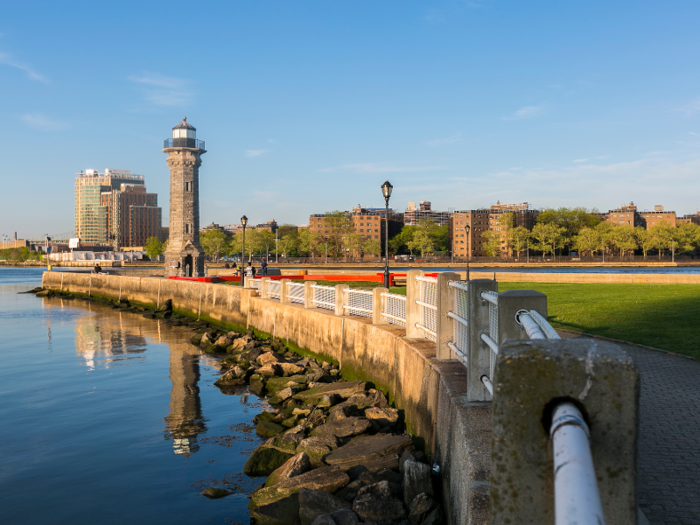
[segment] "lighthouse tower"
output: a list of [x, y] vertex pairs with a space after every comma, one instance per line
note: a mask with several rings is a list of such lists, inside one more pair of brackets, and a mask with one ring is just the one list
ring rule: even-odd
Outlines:
[[167, 163], [170, 169], [170, 215], [168, 248], [165, 252], [165, 275], [192, 277], [204, 277], [204, 254], [199, 241], [199, 167], [201, 163], [201, 155], [206, 152], [204, 141], [196, 140], [196, 129], [184, 119], [172, 129], [172, 138], [165, 140], [163, 152], [168, 154]]

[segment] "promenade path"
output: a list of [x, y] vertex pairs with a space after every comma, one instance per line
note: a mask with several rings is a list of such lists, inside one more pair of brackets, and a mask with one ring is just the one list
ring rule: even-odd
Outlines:
[[[638, 463], [638, 503], [651, 525], [700, 525], [700, 362], [690, 359], [627, 344], [620, 344], [638, 366], [641, 378], [639, 454]], [[572, 333], [562, 333], [563, 338], [575, 337]]]

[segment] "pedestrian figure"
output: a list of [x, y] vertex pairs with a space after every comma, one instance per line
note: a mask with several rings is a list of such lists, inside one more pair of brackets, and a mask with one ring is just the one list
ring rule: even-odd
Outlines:
[[247, 267], [245, 269], [245, 276], [248, 277], [252, 277], [254, 276], [253, 269], [250, 262], [249, 262]]
[[266, 260], [263, 260], [261, 264], [261, 275], [266, 276], [267, 274], [268, 265]]

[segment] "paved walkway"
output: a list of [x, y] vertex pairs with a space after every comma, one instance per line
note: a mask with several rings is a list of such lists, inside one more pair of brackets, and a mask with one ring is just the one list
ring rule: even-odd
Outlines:
[[640, 424], [638, 472], [638, 503], [652, 525], [700, 525], [700, 362], [630, 345], [621, 345], [635, 361], [641, 373]]

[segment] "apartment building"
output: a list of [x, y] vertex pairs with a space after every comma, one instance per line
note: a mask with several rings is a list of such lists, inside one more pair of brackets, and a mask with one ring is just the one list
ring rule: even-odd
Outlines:
[[[384, 239], [386, 208], [365, 208], [358, 204], [352, 211], [344, 211], [344, 215], [350, 219], [355, 232], [365, 239], [379, 240], [383, 245]], [[308, 227], [310, 231], [322, 237], [327, 236], [331, 234], [330, 226], [326, 220], [327, 214], [314, 214], [310, 216]], [[403, 226], [403, 214], [397, 213], [392, 209], [389, 209], [389, 236], [392, 237], [400, 232]]]
[[675, 227], [677, 223], [676, 211], [666, 211], [662, 205], [655, 205], [653, 211], [645, 210], [640, 212], [633, 201], [628, 205], [622, 206], [617, 209], [611, 210], [606, 214], [600, 214], [600, 218], [616, 226], [623, 225], [628, 225], [634, 227], [641, 226], [647, 229], [664, 221]]
[[[505, 233], [506, 231], [499, 223], [502, 216], [507, 213], [513, 213], [515, 220], [515, 227], [523, 227], [530, 230], [534, 227], [539, 211], [529, 209], [529, 203], [502, 204], [498, 202], [487, 209], [455, 211], [450, 218], [450, 241], [455, 257], [476, 257], [487, 256], [485, 245], [487, 240], [484, 236], [485, 231], [493, 231]], [[466, 225], [470, 227], [468, 236], [465, 230]], [[505, 246], [505, 238], [501, 241]]]
[[404, 213], [404, 224], [416, 226], [420, 220], [426, 219], [434, 221], [439, 225], [442, 226], [449, 223], [450, 217], [450, 212], [444, 211], [436, 211], [431, 209], [431, 201], [420, 201], [417, 209], [415, 202], [409, 202], [407, 208]]

